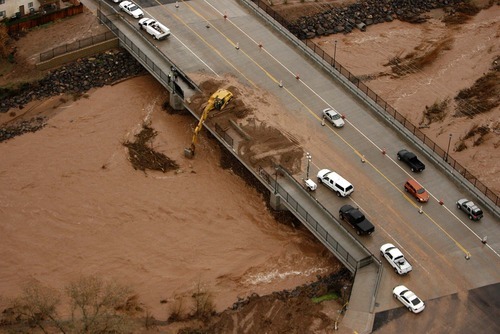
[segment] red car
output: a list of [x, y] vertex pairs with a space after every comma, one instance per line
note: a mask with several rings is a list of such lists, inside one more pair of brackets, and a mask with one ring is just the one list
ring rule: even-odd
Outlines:
[[404, 187], [405, 191], [409, 193], [414, 197], [420, 202], [428, 202], [430, 196], [429, 195], [427, 191], [416, 181], [412, 179], [410, 179], [405, 183]]

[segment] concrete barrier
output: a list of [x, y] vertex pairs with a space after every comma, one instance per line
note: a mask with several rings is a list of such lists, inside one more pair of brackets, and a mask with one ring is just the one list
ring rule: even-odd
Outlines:
[[119, 38], [115, 38], [106, 41], [89, 46], [84, 48], [57, 56], [49, 60], [42, 62], [37, 63], [35, 66], [38, 70], [45, 70], [57, 67], [79, 59], [79, 58], [91, 56], [101, 52], [119, 47]]

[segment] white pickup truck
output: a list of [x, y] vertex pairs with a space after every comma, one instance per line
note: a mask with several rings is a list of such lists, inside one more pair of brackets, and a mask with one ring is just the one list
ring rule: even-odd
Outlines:
[[167, 37], [171, 34], [170, 30], [167, 27], [155, 20], [150, 18], [144, 18], [139, 20], [138, 24], [139, 24], [140, 29], [145, 29], [148, 34], [152, 35], [153, 39], [161, 40], [166, 38]]
[[399, 275], [403, 275], [408, 273], [412, 270], [412, 266], [410, 264], [405, 258], [401, 251], [392, 244], [388, 243], [381, 246], [380, 251], [381, 255], [385, 258]]

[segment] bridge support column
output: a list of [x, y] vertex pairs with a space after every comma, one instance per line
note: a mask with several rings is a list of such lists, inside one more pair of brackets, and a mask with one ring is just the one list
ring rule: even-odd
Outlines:
[[282, 203], [282, 198], [279, 194], [275, 194], [271, 193], [270, 196], [270, 205], [274, 210], [279, 211], [286, 211], [288, 210], [286, 206]]
[[184, 105], [183, 100], [180, 96], [176, 94], [170, 93], [169, 102], [170, 106], [175, 110], [182, 110], [184, 109]]

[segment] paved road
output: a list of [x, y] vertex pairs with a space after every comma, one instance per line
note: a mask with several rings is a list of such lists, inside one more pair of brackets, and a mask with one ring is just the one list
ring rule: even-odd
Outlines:
[[[349, 199], [340, 199], [322, 185], [315, 193], [316, 198], [334, 214], [341, 205], [349, 203], [360, 207], [376, 226], [375, 235], [359, 238], [375, 255], [383, 243], [392, 242], [400, 247], [414, 267], [414, 271], [406, 277], [398, 277], [386, 264], [374, 311], [381, 312], [401, 307], [392, 297], [391, 291], [394, 286], [401, 283], [407, 285], [426, 301], [455, 294], [466, 294], [468, 290], [488, 286], [500, 282], [500, 231], [497, 220], [487, 212], [481, 222], [470, 222], [465, 215], [457, 210], [454, 203], [459, 198], [471, 196], [420, 152], [415, 150], [427, 167], [424, 173], [415, 175], [396, 160], [395, 155], [398, 150], [405, 147], [413, 149], [411, 143], [397, 133], [353, 95], [280, 34], [237, 2], [226, 0], [211, 2], [198, 0], [179, 3], [179, 9], [171, 2], [163, 6], [149, 0], [144, 8], [147, 16], [153, 16], [170, 28], [172, 33], [168, 40], [157, 43], [158, 47], [186, 73], [201, 72], [221, 76], [229, 72], [246, 85], [262, 88], [279, 98], [287, 108], [286, 112], [290, 121], [287, 129], [299, 129], [295, 136], [312, 157], [311, 175], [323, 168], [334, 169], [354, 184], [355, 192]], [[431, 193], [431, 201], [422, 207], [405, 194], [402, 185], [410, 177], [416, 178]], [[340, 130], [321, 125], [320, 110], [330, 105], [347, 116], [347, 126]], [[424, 314], [432, 318], [431, 304]], [[418, 318], [404, 316], [405, 320], [412, 322]], [[487, 235], [488, 244], [480, 242]], [[498, 294], [498, 285], [493, 285], [494, 291]], [[366, 163], [360, 162], [363, 155]]]

